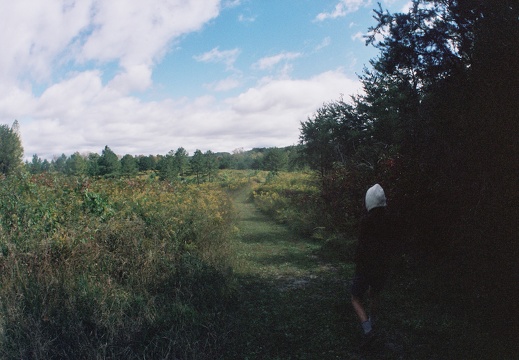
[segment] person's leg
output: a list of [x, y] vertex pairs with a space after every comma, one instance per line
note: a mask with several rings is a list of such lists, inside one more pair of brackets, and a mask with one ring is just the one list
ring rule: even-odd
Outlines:
[[362, 304], [360, 298], [354, 295], [351, 296], [351, 301], [354, 309], [361, 323], [368, 321], [368, 317], [363, 305]]
[[365, 277], [357, 273], [354, 277], [351, 288], [351, 299], [352, 305], [361, 324], [363, 331], [365, 335], [372, 333], [372, 327], [367, 314], [366, 309], [361, 300], [365, 294], [369, 292], [370, 287]]
[[368, 318], [372, 324], [373, 326], [375, 322], [378, 314], [377, 313], [378, 309], [379, 297], [379, 293], [370, 288], [369, 297], [369, 307]]
[[366, 281], [365, 277], [360, 274], [355, 274], [351, 284], [351, 299], [352, 305], [358, 317], [361, 322], [367, 321], [368, 316], [364, 307], [361, 300], [369, 289], [369, 287]]
[[374, 277], [370, 280], [372, 284], [368, 292], [369, 303], [368, 314], [368, 319], [371, 321], [372, 325], [376, 322], [378, 315], [378, 310], [379, 304], [380, 294], [384, 286], [386, 279], [386, 275], [380, 275]]

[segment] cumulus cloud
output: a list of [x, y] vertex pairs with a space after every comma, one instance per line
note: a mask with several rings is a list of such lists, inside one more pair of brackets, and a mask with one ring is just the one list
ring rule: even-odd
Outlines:
[[[22, 77], [45, 82], [54, 75], [52, 69], [54, 65], [66, 62], [78, 63], [85, 62], [105, 62], [116, 61], [120, 66], [122, 72], [128, 72], [128, 77], [136, 78], [136, 67], [151, 66], [165, 54], [170, 43], [182, 35], [197, 30], [219, 14], [220, 0], [207, 0], [203, 2], [196, 0], [164, 0], [136, 1], [114, 0], [107, 1], [97, 0], [50, 0], [44, 1], [19, 0], [0, 2], [0, 42], [3, 50], [0, 59], [0, 75], [4, 81], [9, 80], [14, 83]], [[142, 87], [142, 81], [137, 87]]]
[[191, 100], [180, 100], [146, 101], [120, 93], [107, 85], [103, 86], [100, 73], [96, 71], [82, 73], [51, 87], [38, 98], [32, 99], [30, 113], [32, 118], [21, 121], [21, 132], [27, 159], [37, 152], [40, 157], [49, 158], [64, 153], [68, 155], [76, 152], [100, 152], [106, 144], [118, 154], [164, 154], [181, 146], [191, 153], [196, 149], [218, 151], [232, 151], [235, 147], [284, 146], [298, 143], [300, 121], [306, 120], [323, 102], [339, 98], [340, 94], [352, 94], [360, 91], [359, 81], [348, 78], [340, 69], [323, 73], [308, 79], [262, 79], [256, 86], [218, 103], [211, 95]]
[[51, 66], [53, 62], [59, 61], [58, 57], [74, 39], [82, 31], [88, 26], [92, 1], [87, 0], [75, 3], [56, 0], [44, 1], [18, 0], [16, 1], [3, 1], [0, 5], [0, 43], [2, 47], [2, 56], [0, 56], [0, 75], [3, 81], [16, 82], [19, 76], [27, 77], [41, 81], [47, 80], [52, 74]]
[[362, 7], [371, 4], [371, 0], [341, 0], [335, 7], [333, 11], [329, 12], [323, 12], [318, 14], [315, 19], [317, 21], [323, 21], [329, 19], [334, 19], [339, 17], [343, 17], [350, 13], [356, 12]]
[[104, 61], [119, 60], [123, 68], [139, 64], [151, 65], [156, 58], [162, 56], [170, 41], [182, 35], [199, 29], [209, 20], [216, 17], [219, 12], [219, 0], [209, 0], [202, 2], [194, 0], [184, 1], [168, 1], [164, 0], [136, 1], [115, 0], [105, 1], [98, 0], [95, 4], [91, 21], [92, 31], [86, 38], [82, 47], [80, 55], [84, 60], [99, 60]]
[[[51, 160], [54, 155], [93, 152], [100, 153], [106, 144], [118, 154], [162, 154], [182, 146], [192, 153], [195, 149], [231, 152], [236, 147], [283, 146], [298, 143], [299, 125], [324, 102], [361, 90], [358, 80], [349, 78], [341, 69], [325, 72], [312, 77], [295, 79], [288, 76], [292, 61], [302, 56], [300, 52], [285, 52], [260, 59], [252, 67], [261, 70], [282, 69], [274, 76], [257, 80], [245, 77], [234, 68], [240, 48], [221, 50], [217, 47], [194, 58], [198, 61], [224, 64], [227, 70], [232, 70], [231, 76], [204, 86], [209, 90], [219, 92], [235, 90], [246, 82], [251, 86], [232, 97], [201, 96], [197, 98], [162, 97], [158, 100], [150, 100], [154, 87], [152, 82], [154, 68], [182, 36], [199, 29], [216, 17], [223, 7], [240, 5], [239, 0], [150, 0], [146, 2], [119, 0], [48, 0], [44, 1], [19, 0], [0, 2], [0, 9], [0, 122], [10, 124], [18, 118], [26, 160], [34, 154]], [[148, 90], [144, 97], [137, 97], [136, 92]], [[103, 69], [106, 64], [111, 66], [110, 70]], [[322, 47], [329, 41], [325, 38]]]

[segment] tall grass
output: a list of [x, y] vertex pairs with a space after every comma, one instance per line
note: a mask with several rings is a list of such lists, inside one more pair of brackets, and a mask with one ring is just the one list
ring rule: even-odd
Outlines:
[[95, 180], [48, 175], [9, 177], [1, 180], [0, 199], [0, 357], [42, 359], [65, 358], [158, 358], [213, 359], [225, 342], [227, 308], [232, 305], [234, 293], [228, 270], [228, 240], [234, 227], [232, 208], [224, 191], [216, 185], [175, 185], [139, 179], [119, 180]]
[[258, 208], [280, 223], [285, 224], [294, 230], [302, 234], [318, 236], [325, 228], [327, 224], [327, 219], [323, 217], [322, 206], [318, 188], [315, 183], [315, 177], [310, 173], [298, 172], [290, 173], [286, 172], [272, 173], [266, 173], [264, 180], [260, 185], [256, 186], [252, 194], [253, 199]]

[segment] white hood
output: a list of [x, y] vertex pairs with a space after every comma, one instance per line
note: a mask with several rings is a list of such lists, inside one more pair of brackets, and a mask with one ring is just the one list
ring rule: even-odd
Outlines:
[[375, 185], [368, 189], [366, 193], [365, 201], [366, 209], [369, 211], [374, 208], [379, 207], [385, 207], [386, 205], [386, 199], [385, 194], [383, 189], [379, 184], [375, 184]]

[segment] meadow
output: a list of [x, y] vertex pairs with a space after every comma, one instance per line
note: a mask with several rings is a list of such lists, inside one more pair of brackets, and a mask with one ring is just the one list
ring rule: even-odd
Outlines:
[[124, 179], [99, 179], [70, 177], [49, 173], [31, 176], [27, 175], [10, 176], [1, 180], [0, 203], [0, 357], [41, 359], [64, 358], [214, 358], [225, 341], [226, 308], [232, 305], [234, 295], [230, 266], [229, 242], [235, 232], [233, 209], [227, 192], [249, 180], [245, 176], [234, 176], [234, 180], [223, 174], [220, 182], [203, 184], [172, 184], [147, 177]]
[[324, 203], [311, 174], [302, 172], [295, 173], [227, 170], [220, 171], [214, 181], [198, 184], [194, 181], [168, 182], [146, 174], [131, 178], [99, 179], [50, 174], [8, 176], [1, 179], [0, 200], [0, 358], [5, 359], [260, 359], [356, 359], [509, 358], [514, 354], [468, 312], [462, 314], [449, 302], [456, 293], [448, 294], [408, 256], [399, 256], [381, 306], [382, 339], [374, 353], [359, 353], [357, 349], [360, 338], [359, 326], [349, 303], [348, 282], [353, 274], [353, 260], [356, 243], [354, 233], [335, 233], [323, 210]]

